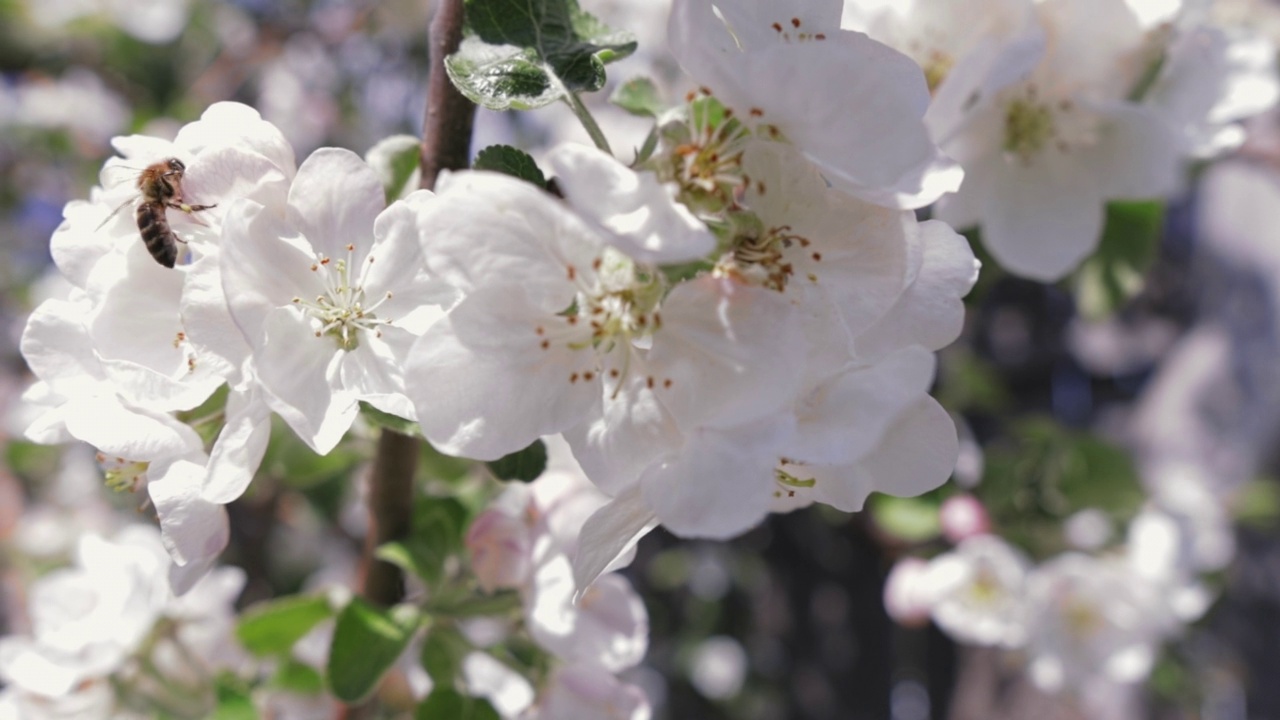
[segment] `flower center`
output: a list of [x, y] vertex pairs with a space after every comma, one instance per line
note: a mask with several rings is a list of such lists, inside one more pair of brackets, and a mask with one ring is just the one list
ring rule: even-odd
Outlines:
[[1046, 100], [1040, 98], [1036, 85], [1028, 84], [1005, 105], [1003, 150], [1026, 164], [1049, 147], [1065, 154], [1079, 148], [1090, 146], [1097, 142], [1097, 119], [1094, 114], [1083, 110], [1069, 98]]
[[938, 88], [947, 77], [954, 65], [954, 60], [950, 55], [939, 50], [933, 50], [928, 56], [922, 66], [929, 91], [931, 95], [935, 94]]
[[[373, 332], [377, 337], [381, 337], [380, 326], [390, 324], [391, 320], [377, 318], [376, 309], [393, 296], [390, 291], [368, 304], [365, 291], [362, 285], [351, 280], [354, 244], [347, 244], [347, 258], [334, 261], [330, 258], [319, 256], [316, 263], [311, 265], [311, 271], [322, 274], [326, 291], [312, 300], [295, 297], [291, 301], [315, 320], [315, 337], [332, 337], [340, 349], [347, 351], [355, 350], [360, 344], [360, 331]], [[369, 256], [366, 263], [373, 262], [374, 258]]]
[[1077, 638], [1086, 639], [1093, 636], [1101, 630], [1104, 624], [1103, 618], [1096, 607], [1078, 597], [1071, 597], [1062, 601], [1061, 607], [1064, 620], [1069, 632]]
[[765, 287], [783, 293], [797, 269], [788, 258], [788, 251], [793, 248], [806, 248], [811, 244], [809, 240], [793, 232], [789, 225], [770, 228], [746, 228], [735, 238], [731, 251], [722, 256], [714, 271], [717, 275], [736, 278], [749, 284]]
[[[534, 330], [544, 351], [557, 344], [575, 351], [592, 351], [585, 366], [569, 374], [569, 382], [594, 381], [605, 364], [602, 359], [616, 350], [622, 353], [621, 362], [613, 364], [608, 373], [609, 381], [617, 381], [616, 393], [629, 372], [632, 344], [661, 329], [662, 319], [658, 308], [666, 290], [660, 273], [638, 269], [630, 258], [608, 247], [591, 265], [596, 272], [593, 282], [589, 282], [572, 266], [568, 267], [567, 276], [579, 288], [574, 306], [557, 316], [558, 324], [538, 324]], [[648, 378], [651, 387], [659, 383], [669, 387], [671, 381]]]
[[664, 291], [659, 274], [638, 272], [633, 261], [616, 251], [607, 248], [596, 262], [597, 282], [593, 287], [582, 287], [577, 297], [578, 316], [586, 320], [591, 333], [589, 340], [579, 343], [581, 347], [591, 346], [607, 352], [620, 340], [625, 344], [651, 334], [661, 326], [661, 317], [657, 309]]
[[119, 457], [109, 457], [99, 451], [95, 457], [104, 474], [105, 485], [114, 492], [136, 492], [141, 485], [146, 482], [149, 463], [142, 461], [134, 461]]
[[657, 170], [661, 180], [675, 183], [680, 190], [679, 200], [696, 212], [715, 214], [733, 205], [739, 191], [745, 189], [747, 180], [742, 168], [743, 153], [752, 134], [747, 125], [736, 119], [732, 109], [725, 107], [708, 94], [702, 97], [691, 94], [684, 122], [671, 124], [664, 131], [670, 149], [666, 159]]

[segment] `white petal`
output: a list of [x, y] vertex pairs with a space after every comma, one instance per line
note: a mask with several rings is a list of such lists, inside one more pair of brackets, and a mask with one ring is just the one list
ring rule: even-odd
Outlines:
[[975, 259], [967, 240], [941, 221], [927, 221], [919, 225], [919, 241], [922, 245], [923, 259], [915, 279], [885, 316], [854, 340], [855, 349], [860, 358], [867, 360], [880, 357], [899, 348], [914, 344], [933, 350], [941, 349], [957, 338], [963, 326], [965, 309], [962, 300], [977, 280], [980, 263]]
[[280, 130], [262, 118], [254, 108], [236, 102], [218, 102], [209, 106], [202, 114], [200, 120], [186, 125], [177, 134], [173, 143], [192, 153], [201, 153], [206, 148], [218, 145], [236, 145], [252, 151], [267, 159], [289, 179], [294, 175], [295, 162], [293, 149]]
[[428, 330], [413, 348], [406, 371], [406, 385], [426, 437], [443, 452], [490, 461], [525, 447], [540, 436], [557, 433], [580, 423], [599, 398], [602, 384], [595, 377], [595, 355], [589, 347], [574, 351], [558, 340], [543, 348], [544, 337], [536, 331], [543, 327], [549, 336], [565, 319], [542, 313], [517, 287], [496, 287], [474, 292]]
[[398, 292], [412, 286], [414, 278], [424, 267], [418, 231], [418, 221], [423, 209], [431, 203], [435, 196], [428, 190], [418, 190], [404, 199], [395, 202], [378, 215], [374, 227], [374, 241], [366, 262], [366, 267], [360, 271], [361, 284], [371, 299], [376, 300], [387, 292]]
[[432, 274], [467, 294], [476, 288], [500, 284], [520, 285], [533, 303], [549, 312], [562, 312], [574, 299], [573, 277], [590, 278], [594, 273], [592, 266], [604, 247], [602, 239], [562, 203], [526, 182], [502, 174], [487, 172], [461, 172], [450, 174], [442, 183], [436, 202], [427, 203], [419, 215], [424, 257]]
[[339, 380], [340, 352], [331, 336], [316, 337], [309, 321], [295, 308], [279, 308], [269, 312], [263, 322], [264, 343], [256, 356], [258, 377], [267, 394], [267, 402], [316, 453], [326, 454], [334, 447], [350, 427], [358, 412], [356, 393], [340, 389]]
[[897, 496], [910, 497], [935, 489], [947, 480], [954, 469], [959, 450], [954, 422], [945, 410], [932, 397], [924, 396], [909, 410], [902, 415], [886, 433], [884, 441], [866, 457], [861, 466], [870, 475], [874, 490]]
[[726, 430], [697, 429], [686, 433], [686, 444], [679, 454], [651, 468], [641, 479], [644, 499], [667, 529], [678, 536], [724, 539], [738, 535], [762, 520], [768, 512], [775, 487], [773, 470], [785, 442], [794, 429], [789, 417], [768, 419]]
[[1074, 158], [1055, 155], [1035, 158], [1028, 166], [1018, 161], [993, 163], [996, 176], [990, 180], [985, 194], [982, 231], [983, 243], [1005, 269], [1017, 275], [1044, 282], [1056, 281], [1070, 272], [1098, 246], [1103, 224], [1104, 208], [1096, 178]]
[[662, 306], [662, 327], [655, 335], [648, 359], [658, 396], [682, 428], [704, 425], [743, 423], [776, 411], [794, 399], [803, 376], [804, 358], [778, 349], [802, 347], [803, 329], [794, 319], [792, 307], [779, 292], [739, 284], [731, 280], [706, 276], [677, 285]]
[[147, 461], [178, 457], [202, 451], [202, 442], [197, 434], [186, 425], [165, 414], [124, 408], [115, 397], [90, 396], [71, 400], [64, 408], [67, 429], [73, 436], [97, 448], [105, 454], [130, 460]]
[[148, 491], [160, 520], [162, 540], [166, 549], [178, 565], [202, 564], [217, 556], [228, 545], [229, 529], [226, 512], [221, 504], [211, 502], [201, 497], [201, 488], [204, 481], [205, 468], [203, 464], [186, 461], [174, 462], [162, 475], [148, 482]]
[[798, 430], [796, 443], [784, 453], [788, 459], [813, 464], [845, 464], [860, 458], [878, 444], [891, 423], [908, 407], [927, 392], [934, 376], [934, 359], [931, 353], [919, 347], [908, 347], [872, 366], [852, 369], [832, 378], [812, 392], [797, 408]]
[[271, 428], [269, 409], [259, 390], [255, 387], [244, 391], [231, 391], [227, 399], [225, 424], [214, 443], [200, 493], [202, 499], [212, 503], [226, 504], [240, 497], [258, 469], [266, 450]]
[[1084, 152], [1098, 183], [1100, 196], [1107, 199], [1137, 199], [1158, 197], [1174, 191], [1180, 182], [1181, 142], [1167, 119], [1154, 109], [1125, 103], [1108, 107], [1099, 134], [1098, 143]]
[[573, 575], [576, 588], [581, 592], [604, 573], [659, 522], [644, 500], [638, 484], [631, 487], [592, 514], [583, 525], [579, 536], [577, 552], [573, 560]]
[[303, 162], [290, 188], [288, 200], [288, 220], [310, 243], [317, 253], [335, 259], [347, 257], [347, 244], [356, 244], [354, 263], [363, 263], [372, 238], [375, 219], [386, 207], [385, 194], [377, 174], [355, 153], [339, 148], [320, 148]]
[[650, 387], [648, 378], [653, 376], [644, 358], [634, 351], [624, 364], [611, 359], [607, 371], [617, 369], [628, 373], [620, 389], [606, 386], [601, 407], [590, 414], [586, 422], [564, 431], [565, 438], [573, 450], [573, 455], [592, 482], [604, 492], [610, 494], [620, 493], [638, 479], [643, 470], [680, 446], [682, 440], [675, 422], [658, 397], [656, 387]]
[[554, 149], [547, 159], [569, 204], [585, 218], [597, 224], [604, 234], [613, 236], [615, 246], [634, 259], [646, 263], [667, 264], [691, 261], [705, 257], [715, 248], [716, 240], [708, 228], [674, 198], [674, 188], [661, 184], [653, 173], [637, 173], [602, 151], [582, 145], [564, 144]]

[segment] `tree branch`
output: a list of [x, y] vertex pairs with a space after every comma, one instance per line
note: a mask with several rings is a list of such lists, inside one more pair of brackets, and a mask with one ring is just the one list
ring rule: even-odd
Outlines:
[[475, 105], [459, 92], [448, 77], [443, 60], [456, 51], [461, 41], [464, 11], [463, 0], [441, 0], [430, 29], [430, 72], [428, 82], [428, 98], [424, 124], [421, 158], [421, 187], [432, 189], [441, 170], [456, 170], [468, 167], [470, 162], [470, 148]]

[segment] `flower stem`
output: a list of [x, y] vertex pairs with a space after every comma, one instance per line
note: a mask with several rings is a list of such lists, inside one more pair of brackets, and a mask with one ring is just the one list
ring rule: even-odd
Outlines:
[[565, 88], [563, 97], [579, 120], [598, 149], [612, 155], [612, 151], [606, 137], [588, 109], [577, 94]]

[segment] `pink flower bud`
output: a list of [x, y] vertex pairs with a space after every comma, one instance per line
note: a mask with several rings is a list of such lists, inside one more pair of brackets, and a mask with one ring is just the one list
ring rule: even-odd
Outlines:
[[465, 542], [471, 556], [472, 568], [482, 588], [488, 593], [501, 588], [515, 588], [524, 584], [530, 573], [532, 544], [529, 528], [522, 518], [513, 516], [491, 507], [478, 515], [467, 533]]
[[932, 608], [932, 604], [928, 574], [928, 564], [925, 560], [914, 557], [907, 557], [898, 561], [891, 570], [886, 580], [883, 597], [884, 604], [887, 614], [898, 623], [907, 627], [920, 627], [928, 622]]
[[954, 544], [972, 536], [989, 533], [991, 529], [990, 518], [984, 506], [973, 495], [962, 494], [951, 497], [944, 501], [939, 511], [939, 519], [944, 536]]

